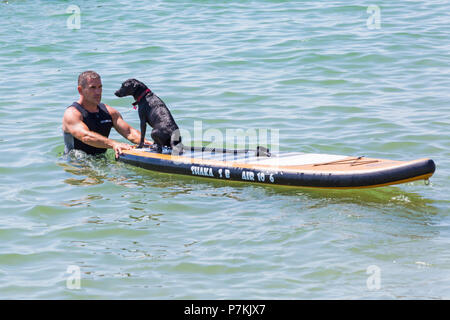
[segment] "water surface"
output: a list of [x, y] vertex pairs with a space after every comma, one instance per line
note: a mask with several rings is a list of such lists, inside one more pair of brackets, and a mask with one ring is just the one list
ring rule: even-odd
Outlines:
[[[450, 258], [449, 175], [450, 171], [449, 46], [448, 3], [444, 1], [404, 1], [397, 3], [378, 1], [379, 25], [369, 23], [368, 3], [352, 1], [313, 2], [279, 1], [132, 1], [1, 1], [0, 6], [0, 145], [3, 151], [0, 157], [0, 299], [430, 299], [450, 298]], [[428, 157], [436, 161], [437, 170], [428, 186], [421, 182], [369, 190], [335, 191], [247, 185], [150, 172], [115, 161], [111, 150], [103, 160], [76, 154], [64, 156], [60, 122], [65, 108], [77, 99], [76, 81], [79, 73], [92, 68], [101, 74], [104, 88], [102, 101], [118, 109], [127, 122], [139, 128], [138, 114], [131, 108], [131, 99], [113, 96], [122, 81], [132, 77], [143, 81], [168, 104], [180, 127], [193, 133], [195, 121], [201, 120], [203, 129], [258, 129], [279, 130], [279, 150], [283, 152], [316, 152], [406, 160]], [[72, 4], [80, 7], [80, 29], [69, 29], [67, 8]], [[70, 279], [69, 266], [76, 266], [80, 272], [80, 289], [70, 289]], [[371, 270], [378, 270], [379, 282], [374, 282]], [[110, 137], [123, 141], [115, 131]]]

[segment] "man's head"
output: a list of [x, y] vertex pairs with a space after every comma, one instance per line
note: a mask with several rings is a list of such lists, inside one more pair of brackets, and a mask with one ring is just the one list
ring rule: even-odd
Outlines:
[[115, 92], [115, 96], [122, 97], [130, 95], [135, 96], [143, 92], [147, 89], [147, 86], [143, 83], [138, 80], [134, 79], [129, 79], [122, 83], [121, 88]]
[[79, 75], [78, 80], [78, 90], [79, 94], [83, 97], [84, 101], [88, 102], [88, 103], [97, 105], [100, 103], [102, 95], [102, 85], [101, 78], [99, 74], [93, 71], [85, 71]]

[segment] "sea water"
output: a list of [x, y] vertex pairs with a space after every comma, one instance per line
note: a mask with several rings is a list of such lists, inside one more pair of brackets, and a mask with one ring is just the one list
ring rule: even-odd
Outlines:
[[[448, 1], [222, 1], [5, 1], [0, 2], [0, 299], [450, 299], [450, 159], [450, 33]], [[138, 113], [131, 107], [132, 97], [118, 98], [113, 94], [127, 78], [136, 78], [147, 84], [169, 107], [180, 128], [194, 135], [195, 122], [201, 122], [203, 132], [252, 129], [278, 132], [277, 148], [282, 152], [321, 153], [406, 160], [431, 157], [438, 167], [428, 186], [420, 182], [376, 189], [336, 191], [226, 183], [199, 178], [151, 172], [115, 161], [112, 149], [102, 158], [92, 158], [77, 152], [63, 155], [62, 118], [65, 108], [78, 99], [77, 77], [83, 70], [97, 70], [103, 81], [103, 102], [117, 109], [129, 124], [139, 129]], [[110, 138], [126, 142], [114, 129]]]

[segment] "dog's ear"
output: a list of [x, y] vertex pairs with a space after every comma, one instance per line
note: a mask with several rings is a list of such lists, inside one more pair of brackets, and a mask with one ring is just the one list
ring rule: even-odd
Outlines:
[[128, 79], [122, 83], [122, 86], [125, 87], [133, 87], [133, 83], [134, 84], [136, 80], [134, 79]]
[[132, 83], [133, 88], [136, 89], [140, 88], [142, 86], [142, 82], [138, 81], [140, 80], [134, 79], [130, 79], [130, 80]]
[[121, 85], [124, 87], [130, 89], [134, 91], [135, 90], [139, 87], [139, 81], [135, 79], [128, 79]]
[[143, 82], [136, 79], [132, 79], [134, 82], [134, 88], [136, 89], [140, 88], [138, 89], [148, 89], [148, 87]]

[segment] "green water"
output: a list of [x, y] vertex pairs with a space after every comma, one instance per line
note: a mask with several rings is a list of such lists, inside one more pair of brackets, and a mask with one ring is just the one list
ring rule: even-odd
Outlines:
[[[4, 1], [0, 2], [0, 179], [0, 299], [446, 299], [450, 298], [450, 207], [449, 196], [450, 150], [449, 59], [450, 31], [448, 16], [450, 5], [446, 1], [357, 2], [209, 1]], [[279, 130], [279, 149], [283, 152], [306, 152], [357, 155], [402, 160], [430, 157], [438, 164], [430, 185], [420, 182], [369, 190], [335, 191], [247, 185], [150, 172], [115, 161], [111, 150], [104, 160], [78, 155], [64, 156], [61, 120], [65, 108], [78, 98], [76, 84], [78, 73], [92, 68], [101, 74], [104, 88], [102, 101], [118, 109], [126, 121], [139, 128], [139, 120], [129, 98], [116, 98], [113, 94], [124, 80], [133, 77], [143, 81], [168, 104], [179, 126], [187, 131], [194, 131], [194, 121], [202, 121], [203, 129], [258, 129]], [[72, 29], [74, 13], [65, 11], [72, 3], [80, 9], [80, 29]], [[79, 271], [79, 287], [73, 280], [72, 266]], [[379, 15], [367, 8], [377, 4]], [[115, 131], [110, 137], [124, 141]]]

